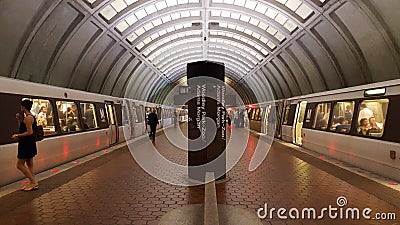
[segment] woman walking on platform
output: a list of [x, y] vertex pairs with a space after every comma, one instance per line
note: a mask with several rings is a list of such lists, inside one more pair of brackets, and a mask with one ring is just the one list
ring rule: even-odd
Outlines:
[[30, 180], [30, 184], [22, 189], [25, 191], [30, 191], [38, 189], [38, 184], [35, 179], [33, 158], [37, 153], [36, 143], [33, 134], [33, 127], [37, 126], [35, 118], [30, 111], [32, 107], [33, 102], [29, 100], [23, 100], [21, 103], [21, 113], [17, 113], [16, 117], [17, 117], [19, 124], [19, 130], [18, 134], [13, 134], [12, 137], [14, 139], [18, 139], [18, 143], [17, 168], [19, 170]]

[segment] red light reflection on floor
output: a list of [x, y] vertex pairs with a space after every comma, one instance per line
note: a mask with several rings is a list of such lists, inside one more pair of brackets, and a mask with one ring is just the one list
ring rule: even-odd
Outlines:
[[344, 163], [340, 162], [336, 162], [336, 164], [342, 165]]
[[79, 164], [81, 162], [73, 161], [75, 162], [71, 162], [74, 164]]
[[103, 150], [104, 153], [107, 153], [109, 151], [107, 150]]
[[325, 159], [327, 157], [323, 155], [322, 155], [318, 157], [321, 159]]
[[28, 184], [30, 182], [26, 181], [22, 181], [21, 184]]
[[53, 169], [52, 168], [51, 172], [55, 173], [59, 172], [59, 170]]
[[397, 186], [399, 184], [397, 183], [388, 183], [393, 186]]

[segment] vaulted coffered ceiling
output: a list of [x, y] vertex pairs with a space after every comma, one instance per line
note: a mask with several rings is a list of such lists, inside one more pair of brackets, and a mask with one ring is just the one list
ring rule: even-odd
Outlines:
[[0, 75], [8, 77], [98, 93], [147, 101], [162, 102], [173, 87], [186, 82], [186, 64], [193, 61], [206, 60], [221, 62], [226, 65], [226, 84], [234, 88], [246, 103], [260, 102], [400, 78], [400, 16], [398, 12], [400, 1], [390, 0], [195, 0], [0, 0]]
[[245, 76], [255, 72], [256, 66], [262, 63], [268, 55], [271, 55], [306, 26], [307, 22], [320, 15], [320, 7], [324, 4], [325, 0], [314, 1], [310, 0], [305, 1], [297, 0], [270, 0], [266, 1], [246, 0], [170, 0], [152, 1], [130, 0], [83, 0], [114, 30], [148, 61], [152, 64], [167, 78], [171, 81], [175, 81], [185, 74], [185, 67], [188, 62], [207, 60], [222, 62], [226, 65], [228, 75], [235, 80], [240, 80]]

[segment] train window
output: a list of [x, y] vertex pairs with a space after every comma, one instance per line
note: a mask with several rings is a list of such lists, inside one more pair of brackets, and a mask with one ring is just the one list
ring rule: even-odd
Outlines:
[[136, 106], [136, 116], [137, 114], [136, 121], [138, 123], [142, 123], [143, 119], [142, 110], [143, 110], [143, 106]]
[[69, 101], [56, 101], [56, 103], [58, 115], [60, 127], [62, 132], [65, 133], [76, 131], [79, 131], [81, 128], [79, 124], [78, 118], [79, 118], [77, 107], [75, 102]]
[[106, 109], [109, 120], [109, 124], [113, 125], [117, 124], [115, 122], [115, 113], [113, 105], [109, 104], [106, 104]]
[[85, 129], [93, 129], [98, 128], [98, 125], [96, 117], [95, 108], [94, 104], [88, 103], [80, 103], [81, 112], [83, 113], [82, 119], [83, 125]]
[[156, 110], [156, 112], [158, 119], [161, 119], [160, 115], [161, 117], [161, 107], [157, 107]]
[[[33, 103], [31, 111], [31, 112], [35, 117], [38, 125], [44, 126], [43, 127], [45, 136], [49, 135], [57, 133], [56, 132], [54, 122], [53, 112], [53, 108], [51, 103], [49, 100], [41, 99], [30, 99]], [[24, 100], [29, 98], [25, 98], [21, 100]]]
[[114, 109], [115, 113], [114, 111], [116, 118], [116, 122], [118, 126], [122, 126], [123, 125], [122, 118], [122, 105], [120, 104], [116, 104], [114, 105]]
[[133, 106], [132, 109], [132, 117], [135, 121], [135, 123], [138, 123], [139, 122], [139, 118], [138, 118], [137, 114], [136, 110], [137, 112], [137, 107]]
[[253, 109], [253, 113], [252, 118], [254, 120], [258, 120], [258, 116], [259, 110], [257, 107], [257, 109]]
[[261, 119], [264, 113], [264, 109], [263, 108], [259, 108], [258, 119], [257, 120], [261, 121]]
[[147, 124], [148, 115], [150, 114], [152, 109], [149, 107], [145, 107], [145, 121]]
[[382, 137], [384, 128], [389, 101], [388, 99], [376, 99], [372, 100], [363, 100], [359, 106], [356, 134], [365, 136]]
[[337, 102], [334, 107], [333, 110], [333, 115], [330, 130], [342, 133], [349, 133], [350, 131], [353, 115], [354, 105], [354, 101], [348, 101], [344, 102]]
[[102, 128], [108, 128], [109, 124], [108, 123], [108, 118], [106, 112], [106, 107], [104, 103], [98, 103], [94, 104], [96, 105], [95, 111], [97, 116], [97, 122], [99, 127]]
[[289, 117], [290, 111], [290, 105], [286, 105], [285, 108], [284, 119], [283, 123], [284, 125], [288, 124]]
[[316, 114], [314, 119], [313, 128], [324, 130], [328, 129], [327, 128], [331, 106], [331, 103], [319, 103], [321, 104], [317, 104], [316, 110]]
[[126, 103], [123, 105], [122, 106], [122, 125], [126, 126], [129, 125], [129, 116], [128, 107]]
[[309, 108], [308, 108], [306, 113], [306, 117], [305, 122], [308, 123], [312, 120], [311, 119], [313, 109]]

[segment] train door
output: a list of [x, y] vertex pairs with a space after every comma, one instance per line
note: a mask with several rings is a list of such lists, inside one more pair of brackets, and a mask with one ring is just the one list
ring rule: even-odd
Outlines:
[[302, 129], [305, 112], [307, 104], [307, 102], [305, 101], [303, 101], [299, 103], [298, 102], [297, 106], [294, 123], [293, 130], [293, 143], [297, 145], [302, 145]]
[[114, 103], [112, 102], [105, 102], [106, 108], [106, 112], [109, 119], [109, 133], [110, 145], [113, 145], [117, 143], [118, 141], [118, 127], [117, 123], [115, 110]]
[[163, 119], [162, 117], [163, 115], [161, 106], [159, 106], [156, 108], [157, 112], [156, 110], [157, 116], [159, 121], [158, 128], [162, 128], [163, 126]]
[[283, 106], [283, 102], [281, 101], [278, 102], [276, 102], [276, 105], [271, 109], [275, 111], [274, 112], [276, 117], [275, 128], [275, 137], [280, 138], [281, 138], [282, 134], [282, 123]]
[[262, 111], [261, 120], [261, 133], [266, 134], [267, 130], [267, 125], [268, 127], [267, 121], [266, 119], [268, 115], [266, 114], [268, 114], [267, 109], [268, 106], [264, 107], [261, 107]]
[[262, 130], [261, 132], [265, 134], [269, 133], [268, 132], [268, 125], [269, 127], [268, 120], [270, 111], [270, 107], [272, 106], [268, 105], [264, 108], [263, 107], [262, 123]]
[[137, 120], [137, 116], [136, 111], [135, 103], [131, 102], [129, 102], [129, 108], [130, 116], [129, 120], [130, 120], [131, 138], [135, 137], [136, 130], [135, 125]]

